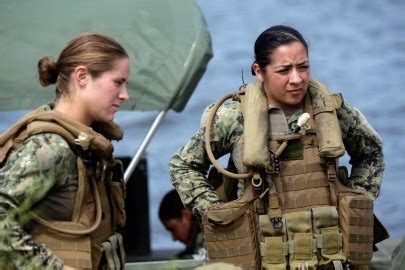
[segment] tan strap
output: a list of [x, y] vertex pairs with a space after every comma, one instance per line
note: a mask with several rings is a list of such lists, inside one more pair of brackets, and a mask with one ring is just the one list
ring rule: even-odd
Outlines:
[[248, 227], [241, 227], [236, 230], [232, 231], [223, 231], [223, 233], [221, 234], [216, 232], [215, 234], [207, 232], [204, 234], [206, 241], [212, 242], [214, 241], [218, 241], [233, 240], [248, 237], [250, 232]]
[[373, 236], [372, 232], [369, 234], [350, 234], [349, 237], [349, 241], [352, 243], [372, 243], [373, 241]]
[[112, 255], [114, 261], [115, 269], [121, 269], [121, 264], [120, 257], [119, 257], [117, 252], [119, 247], [117, 239], [115, 235], [112, 235], [112, 236], [108, 238], [108, 241], [111, 245], [112, 253], [111, 251]]
[[283, 175], [287, 176], [300, 174], [309, 173], [320, 171], [320, 172], [324, 171], [324, 165], [321, 163], [311, 163], [313, 164], [299, 165], [295, 165], [283, 166], [282, 169], [283, 171]]
[[351, 251], [348, 251], [347, 259], [351, 261], [361, 262], [362, 261], [367, 263], [368, 265], [372, 258], [372, 252], [350, 250]]
[[229, 177], [233, 179], [242, 179], [251, 178], [253, 174], [251, 173], [239, 174], [233, 173], [224, 169], [222, 165], [216, 160], [213, 154], [211, 144], [211, 131], [213, 120], [219, 107], [227, 100], [241, 94], [242, 93], [234, 93], [223, 96], [219, 99], [214, 105], [209, 112], [209, 113], [205, 122], [205, 147], [207, 155], [210, 160], [212, 164], [220, 173]]
[[88, 228], [80, 230], [74, 230], [63, 228], [64, 227], [58, 225], [57, 222], [48, 221], [44, 219], [43, 219], [31, 211], [30, 213], [34, 220], [45, 227], [46, 227], [53, 230], [57, 232], [69, 234], [74, 235], [86, 235], [91, 233], [97, 229], [100, 224], [102, 217], [101, 199], [95, 182], [95, 179], [92, 177], [91, 176], [90, 181], [92, 185], [93, 193], [95, 198], [96, 206], [96, 217], [94, 222], [93, 225]]
[[116, 267], [113, 254], [113, 249], [111, 243], [108, 241], [104, 242], [101, 245], [103, 249], [107, 263], [109, 268], [107, 269], [116, 269]]
[[123, 270], [125, 267], [126, 258], [125, 255], [125, 251], [124, 247], [123, 238], [121, 234], [119, 233], [115, 233], [115, 236], [117, 240], [118, 246], [119, 256], [121, 261], [122, 267]]
[[311, 206], [328, 205], [329, 205], [330, 201], [330, 198], [328, 194], [321, 194], [323, 195], [316, 196], [312, 195], [304, 197], [296, 198], [297, 199], [283, 200], [282, 205], [283, 209], [292, 209], [303, 208]]
[[213, 250], [210, 253], [210, 259], [216, 259], [232, 257], [247, 255], [251, 254], [253, 251], [253, 246], [251, 245], [246, 245], [242, 246], [235, 246], [234, 248], [230, 248]]
[[349, 219], [349, 225], [354, 226], [373, 226], [374, 224], [374, 218], [372, 217], [365, 217], [351, 216]]

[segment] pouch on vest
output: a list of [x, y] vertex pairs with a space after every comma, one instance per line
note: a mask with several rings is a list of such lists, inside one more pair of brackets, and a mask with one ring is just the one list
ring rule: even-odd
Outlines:
[[342, 193], [339, 197], [339, 215], [341, 228], [343, 236], [343, 251], [347, 258], [348, 262], [354, 265], [369, 265], [372, 259], [373, 245], [373, 225], [374, 221], [373, 210], [373, 202], [369, 197], [356, 194], [346, 193]]
[[309, 82], [309, 93], [311, 97], [313, 106], [314, 115], [316, 123], [316, 131], [319, 144], [319, 148], [320, 156], [324, 157], [337, 158], [343, 156], [345, 152], [344, 144], [343, 143], [339, 123], [336, 114], [336, 108], [339, 108], [342, 104], [342, 97], [339, 95], [330, 95], [326, 86], [315, 79], [311, 78]]
[[311, 211], [301, 211], [297, 212], [286, 213], [285, 216], [287, 230], [289, 249], [289, 261], [290, 269], [293, 270], [305, 269], [314, 270], [317, 268], [318, 262], [316, 254], [316, 242], [313, 236], [312, 226]]
[[260, 261], [258, 240], [256, 231], [257, 229], [257, 215], [255, 212], [255, 208], [252, 202], [248, 202], [242, 206], [230, 202], [219, 205], [213, 205], [206, 212], [202, 220], [203, 229], [207, 247], [208, 255], [210, 262], [226, 262], [247, 269], [258, 269], [260, 266]]
[[[288, 245], [286, 238], [286, 231], [284, 226], [275, 230], [272, 224], [268, 215], [259, 215], [259, 221], [260, 231], [262, 238], [260, 244], [260, 251], [262, 259], [262, 268], [270, 270], [283, 270], [287, 268]], [[285, 224], [285, 220], [283, 217], [283, 224]]]
[[344, 262], [346, 259], [343, 253], [342, 248], [342, 234], [340, 233], [339, 226], [338, 214], [337, 210], [335, 206], [323, 206], [310, 209], [312, 213], [313, 226], [316, 242], [318, 253], [319, 264], [320, 266], [329, 264], [333, 261], [339, 261]]

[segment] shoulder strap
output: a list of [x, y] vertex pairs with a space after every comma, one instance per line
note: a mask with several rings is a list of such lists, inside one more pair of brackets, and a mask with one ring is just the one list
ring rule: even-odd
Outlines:
[[[47, 132], [55, 133], [60, 135], [72, 146], [80, 145], [85, 150], [90, 149], [98, 154], [101, 158], [108, 159], [111, 157], [113, 150], [113, 146], [109, 140], [99, 133], [90, 128], [67, 117], [62, 113], [52, 110], [46, 110], [44, 105], [42, 106], [18, 120], [15, 124], [0, 136], [0, 164], [4, 161], [10, 150], [17, 148], [27, 137], [37, 134]], [[112, 126], [108, 130], [110, 133], [112, 128], [117, 133], [112, 135], [115, 138], [120, 138], [122, 131], [116, 126]]]

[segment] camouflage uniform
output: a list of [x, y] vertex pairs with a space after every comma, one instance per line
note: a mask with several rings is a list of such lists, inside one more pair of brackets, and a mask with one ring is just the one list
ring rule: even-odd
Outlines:
[[[59, 135], [51, 133], [44, 133], [28, 137], [18, 149], [10, 154], [0, 170], [0, 269], [62, 269], [63, 263], [59, 258], [53, 255], [52, 251], [42, 244], [35, 242], [29, 233], [29, 217], [26, 211], [32, 211], [44, 218], [56, 220], [70, 220], [73, 211], [75, 194], [77, 189], [77, 176], [76, 157], [65, 140]], [[58, 204], [60, 197], [63, 197], [65, 202], [71, 202], [63, 205]]]
[[[381, 139], [362, 114], [355, 108], [346, 102], [337, 110], [343, 141], [350, 158], [350, 162], [352, 166], [351, 175], [344, 184], [368, 195], [374, 199], [378, 197], [383, 174], [384, 164]], [[169, 166], [172, 183], [177, 190], [184, 204], [196, 214], [201, 216], [208, 209], [211, 204], [221, 202], [213, 189], [207, 182], [205, 176], [210, 165], [211, 164], [205, 151], [204, 128], [201, 129], [191, 138], [189, 142], [179, 149], [171, 159]], [[243, 119], [239, 102], [229, 102], [220, 107], [213, 122], [211, 134], [211, 143], [214, 156], [218, 158], [230, 152], [237, 170], [241, 171], [241, 152], [236, 146], [243, 133]], [[298, 110], [288, 120], [288, 125], [291, 130], [298, 118], [304, 111]], [[270, 114], [285, 114], [279, 109], [277, 110], [269, 110]]]

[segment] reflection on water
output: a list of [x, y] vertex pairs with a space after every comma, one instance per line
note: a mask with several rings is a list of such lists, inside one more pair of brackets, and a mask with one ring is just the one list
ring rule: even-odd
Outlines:
[[[200, 6], [205, 15], [212, 37], [214, 57], [191, 99], [182, 113], [169, 112], [166, 119], [150, 144], [147, 152], [149, 176], [150, 220], [152, 227], [152, 248], [156, 249], [172, 247], [179, 248], [181, 244], [173, 244], [170, 236], [161, 225], [157, 216], [157, 210], [163, 194], [171, 188], [168, 173], [168, 159], [191, 135], [198, 128], [201, 114], [205, 107], [224, 94], [236, 89], [240, 85], [242, 69], [246, 82], [253, 79], [250, 75], [250, 67], [253, 57], [253, 44], [258, 34], [268, 27], [275, 24], [288, 24], [298, 29], [310, 43], [310, 56], [312, 76], [328, 84], [331, 90], [341, 92], [346, 99], [361, 110], [383, 139], [386, 162], [386, 169], [381, 194], [375, 205], [377, 215], [388, 228], [395, 239], [405, 234], [405, 201], [404, 197], [405, 187], [402, 170], [405, 166], [405, 125], [403, 120], [405, 116], [405, 15], [405, 1], [370, 1], [362, 0], [344, 1], [266, 1], [262, 0], [240, 1], [235, 0], [207, 1], [199, 0]], [[117, 155], [130, 155], [134, 154], [156, 113], [138, 113], [119, 113], [117, 119], [126, 131], [125, 139], [116, 145]], [[18, 116], [0, 113], [0, 130], [3, 130]]]

